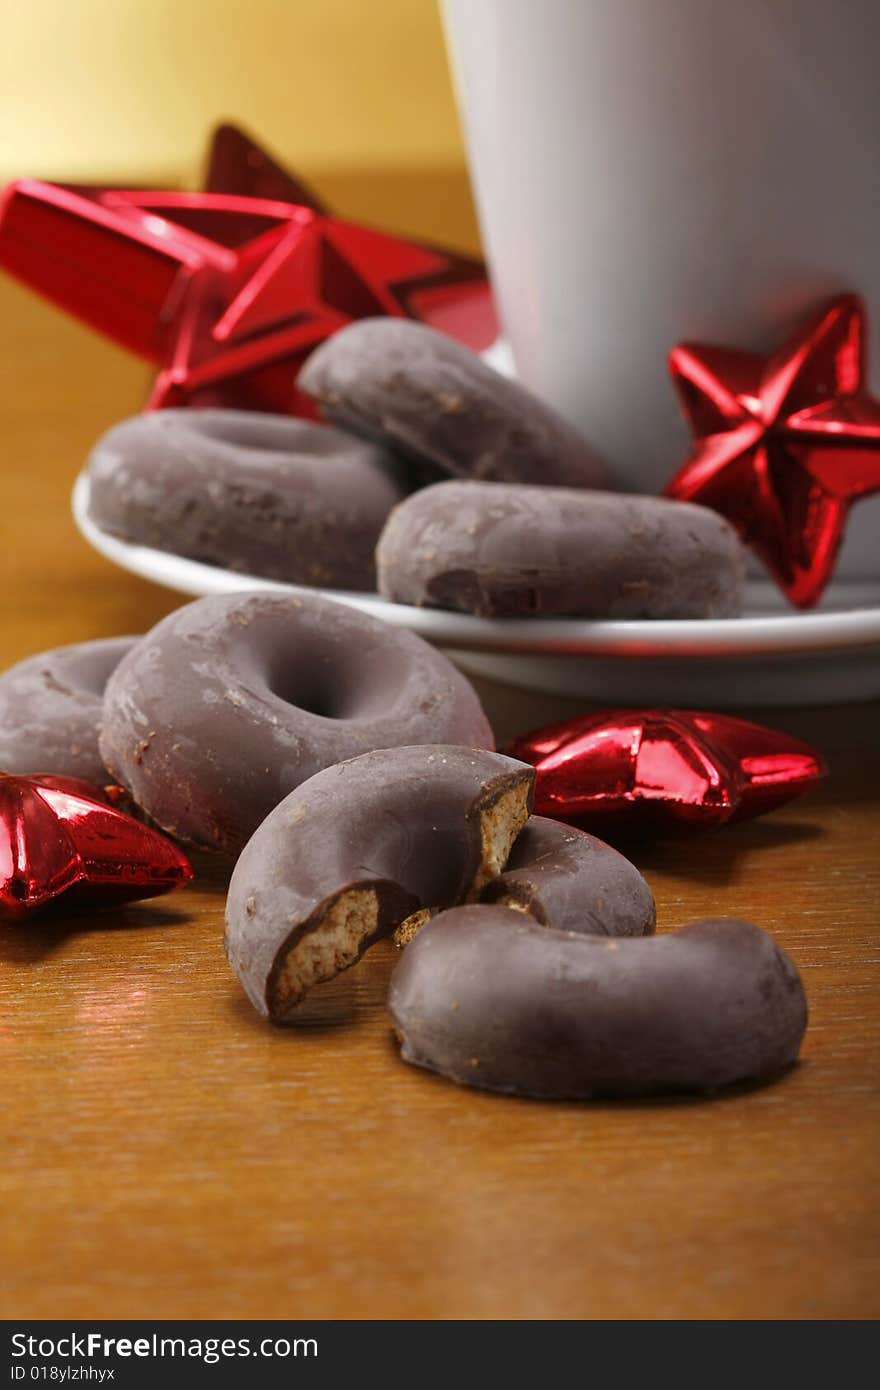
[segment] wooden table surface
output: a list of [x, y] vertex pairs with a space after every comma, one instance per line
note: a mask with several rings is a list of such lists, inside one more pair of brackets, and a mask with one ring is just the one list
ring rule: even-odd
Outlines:
[[[880, 1314], [878, 1216], [878, 709], [866, 706], [765, 713], [771, 723], [817, 742], [834, 772], [821, 792], [774, 815], [700, 840], [643, 846], [632, 854], [655, 890], [661, 927], [709, 914], [745, 915], [772, 931], [800, 966], [812, 1017], [800, 1065], [775, 1085], [707, 1100], [636, 1104], [540, 1104], [468, 1092], [401, 1063], [383, 1005], [394, 951], [381, 947], [313, 1000], [298, 1027], [275, 1030], [256, 1017], [227, 966], [222, 949], [223, 883], [215, 871], [174, 897], [114, 914], [0, 928], [0, 1091], [5, 1145], [0, 1172], [0, 1315], [7, 1317], [662, 1318], [863, 1318]], [[79, 539], [69, 515], [69, 485], [95, 436], [142, 400], [144, 368], [5, 280], [0, 285], [3, 458], [0, 655], [2, 665], [55, 644], [145, 629], [177, 604], [178, 597], [111, 568]], [[422, 186], [420, 203], [390, 181], [385, 188], [340, 182], [336, 205], [389, 223], [472, 241], [473, 224], [461, 183]], [[577, 709], [573, 703], [485, 685], [479, 687], [499, 739]]]

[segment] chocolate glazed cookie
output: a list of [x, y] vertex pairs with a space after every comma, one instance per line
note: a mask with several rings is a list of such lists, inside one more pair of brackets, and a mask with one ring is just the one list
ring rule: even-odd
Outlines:
[[23, 660], [0, 675], [0, 769], [9, 773], [51, 773], [75, 777], [97, 784], [107, 781], [107, 773], [98, 748], [98, 731], [104, 690], [109, 676], [138, 639], [130, 636], [79, 643], [53, 649]]
[[89, 517], [102, 529], [127, 540], [236, 571], [299, 584], [358, 590], [375, 588], [374, 547], [389, 511], [409, 490], [402, 463], [386, 450], [335, 429], [277, 415], [218, 409], [170, 409], [137, 416], [116, 425], [96, 444], [89, 461]]
[[592, 618], [700, 618], [735, 615], [740, 607], [744, 570], [743, 549], [733, 528], [718, 514], [701, 506], [652, 497], [474, 482], [442, 482], [419, 491], [394, 509], [383, 531], [377, 551], [379, 591], [385, 598], [402, 603], [451, 609], [488, 617], [571, 615]]
[[615, 940], [543, 927], [504, 907], [464, 906], [432, 918], [406, 949], [392, 976], [389, 1005], [404, 1059], [466, 1085], [525, 1096], [573, 1099], [708, 1090], [745, 1080], [769, 1078], [795, 1062], [807, 1020], [806, 1002], [797, 969], [771, 937], [752, 924], [734, 919], [705, 920], [656, 937]]
[[285, 1021], [311, 987], [355, 963], [370, 944], [412, 919], [476, 896], [487, 880], [499, 872], [530, 810], [533, 770], [503, 755], [450, 746], [390, 748], [330, 767], [299, 787], [272, 812], [245, 847], [231, 878], [227, 902], [226, 941], [228, 959], [257, 1010], [276, 1021]]
[[140, 640], [116, 670], [106, 689], [100, 746], [108, 767], [163, 829], [185, 841], [235, 854], [269, 812], [294, 788], [325, 767], [373, 749], [447, 740], [474, 747], [492, 747], [493, 737], [474, 690], [444, 656], [410, 632], [387, 625], [338, 602], [315, 595], [244, 593], [206, 597], [175, 611]]
[[297, 386], [318, 400], [326, 418], [367, 438], [380, 441], [417, 460], [451, 474], [496, 481], [524, 482], [586, 488], [607, 485], [606, 470], [571, 424], [519, 384], [498, 373], [467, 348], [443, 334], [418, 323], [395, 318], [360, 319], [327, 339], [308, 359], [299, 376]]
[[[653, 933], [656, 917], [654, 898], [647, 883], [632, 863], [610, 846], [586, 832], [545, 817], [531, 816], [512, 848], [502, 872], [486, 883], [478, 900], [526, 912], [541, 924], [568, 931], [613, 936], [638, 936]], [[393, 933], [397, 944], [403, 948], [425, 923], [414, 919]]]
[[515, 842], [503, 872], [485, 886], [480, 900], [526, 911], [540, 923], [560, 930], [611, 936], [641, 936], [653, 933], [656, 917], [654, 898], [647, 883], [632, 863], [612, 847], [588, 833], [546, 817], [532, 816]]

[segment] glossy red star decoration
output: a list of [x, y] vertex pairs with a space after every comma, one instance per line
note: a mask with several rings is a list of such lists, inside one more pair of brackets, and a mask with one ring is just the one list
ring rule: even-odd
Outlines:
[[204, 183], [204, 192], [245, 196], [299, 204], [322, 214], [330, 211], [308, 185], [277, 163], [269, 153], [240, 128], [225, 122], [215, 129], [208, 150]]
[[479, 349], [494, 339], [497, 323], [483, 263], [440, 248], [407, 240], [329, 215], [303, 185], [233, 127], [221, 127], [212, 144], [206, 192], [178, 192], [62, 185], [24, 179], [7, 186], [0, 203], [0, 267], [129, 350], [160, 365], [148, 406], [214, 405], [312, 415], [314, 407], [294, 386], [300, 366], [314, 347], [349, 321], [374, 314], [418, 318]]
[[191, 880], [193, 870], [185, 856], [170, 840], [108, 803], [101, 790], [78, 778], [46, 776], [16, 776], [0, 773], [0, 918], [16, 919], [34, 912], [63, 897], [71, 905], [111, 905], [163, 894]]
[[535, 813], [580, 823], [636, 826], [647, 820], [654, 825], [706, 829], [765, 813], [812, 788], [828, 771], [820, 754], [799, 740], [751, 722], [716, 713], [663, 709], [599, 711], [529, 733], [515, 740], [505, 752], [536, 767]]
[[722, 347], [680, 345], [670, 354], [670, 370], [695, 441], [690, 458], [667, 486], [667, 495], [713, 507], [734, 524], [794, 604], [806, 608], [816, 604], [833, 573], [849, 507], [860, 498], [880, 490], [880, 405], [866, 391], [866, 326], [864, 306], [855, 295], [846, 295], [831, 302], [784, 347], [769, 358]]

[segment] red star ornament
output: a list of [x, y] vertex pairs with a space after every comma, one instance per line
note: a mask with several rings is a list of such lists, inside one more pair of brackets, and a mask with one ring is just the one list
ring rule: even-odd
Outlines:
[[831, 577], [850, 505], [880, 488], [880, 405], [866, 391], [866, 326], [864, 306], [858, 297], [846, 294], [827, 305], [789, 343], [768, 358], [732, 349], [687, 344], [676, 347], [670, 355], [670, 370], [695, 441], [691, 456], [665, 489], [669, 496], [713, 507], [735, 525], [743, 540], [753, 548], [793, 604], [808, 608], [817, 602]]
[[671, 828], [710, 829], [727, 822], [760, 815], [811, 789], [828, 771], [819, 753], [799, 740], [751, 722], [716, 713], [665, 709], [600, 711], [532, 732], [515, 740], [505, 752], [536, 767], [535, 812], [564, 820], [617, 825], [637, 825], [645, 820]]
[[111, 905], [163, 894], [189, 881], [194, 873], [187, 859], [170, 840], [103, 800], [101, 790], [80, 779], [58, 776], [14, 776], [0, 773], [0, 919], [17, 919], [34, 912], [63, 897], [73, 904]]
[[[212, 133], [206, 153], [202, 192], [238, 195], [273, 201], [296, 203], [321, 213], [330, 211], [306, 183], [285, 169], [242, 128], [230, 123], [221, 123]], [[63, 187], [75, 192], [95, 197], [114, 190], [105, 185], [65, 183]]]
[[222, 123], [213, 132], [208, 150], [204, 183], [204, 192], [238, 195], [299, 204], [322, 214], [329, 211], [308, 186], [282, 166], [244, 130], [230, 123]]
[[[0, 266], [72, 314], [160, 368], [148, 408], [195, 404], [311, 414], [315, 408], [294, 386], [299, 368], [312, 349], [342, 326], [362, 316], [385, 315], [418, 318], [479, 349], [494, 339], [497, 323], [483, 263], [436, 247], [406, 240], [328, 215], [304, 188], [240, 132], [222, 128], [213, 143], [206, 193], [57, 185], [28, 179], [9, 184], [0, 202]], [[232, 184], [261, 192], [213, 191]], [[290, 200], [305, 195], [309, 204]]]

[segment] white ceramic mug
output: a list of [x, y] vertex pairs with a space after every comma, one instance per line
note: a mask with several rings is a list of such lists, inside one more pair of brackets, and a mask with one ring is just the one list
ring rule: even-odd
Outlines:
[[[880, 359], [880, 0], [442, 0], [485, 245], [519, 376], [576, 422], [612, 465], [622, 486], [658, 491], [685, 458], [689, 443], [665, 365], [670, 346], [686, 338], [767, 352], [780, 343], [803, 315], [832, 293], [853, 288], [865, 297], [871, 315], [874, 379]], [[840, 572], [863, 576], [879, 573], [880, 498], [854, 507]]]

